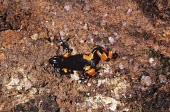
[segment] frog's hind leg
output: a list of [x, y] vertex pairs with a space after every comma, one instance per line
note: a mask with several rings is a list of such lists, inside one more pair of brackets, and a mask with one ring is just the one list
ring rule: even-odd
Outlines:
[[84, 69], [84, 76], [88, 78], [93, 77], [97, 75], [97, 73], [96, 69], [90, 66], [86, 66], [82, 69]]

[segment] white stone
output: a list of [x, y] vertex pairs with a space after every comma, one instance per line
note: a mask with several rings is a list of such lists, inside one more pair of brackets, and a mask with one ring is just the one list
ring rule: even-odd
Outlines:
[[151, 65], [154, 61], [154, 59], [153, 58], [149, 58], [149, 62]]
[[115, 41], [113, 37], [108, 37], [109, 42], [112, 44], [114, 44]]
[[132, 11], [131, 7], [129, 10], [128, 8], [127, 14], [130, 14]]
[[31, 37], [31, 39], [36, 40], [38, 39], [38, 34], [33, 34]]
[[141, 84], [144, 86], [150, 86], [152, 84], [152, 80], [151, 80], [150, 76], [145, 76], [143, 75], [141, 79]]
[[90, 105], [92, 108], [93, 109], [97, 109], [98, 107], [98, 105], [96, 104], [101, 103], [106, 107], [113, 111], [115, 111], [117, 108], [118, 104], [119, 104], [121, 103], [116, 100], [116, 99], [109, 97], [108, 97], [101, 95], [97, 95], [94, 97], [88, 97], [86, 100], [86, 104], [88, 101], [88, 104], [85, 105], [89, 105], [90, 102], [91, 105]]
[[69, 5], [65, 5], [64, 8], [65, 10], [69, 11], [71, 8], [71, 6]]
[[121, 63], [119, 63], [119, 67], [122, 71], [124, 69], [124, 65]]

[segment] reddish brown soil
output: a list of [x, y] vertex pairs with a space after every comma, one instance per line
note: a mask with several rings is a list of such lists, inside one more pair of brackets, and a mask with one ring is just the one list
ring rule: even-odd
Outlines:
[[[110, 112], [114, 111], [145, 112], [166, 112], [170, 111], [170, 0], [82, 0], [42, 0], [38, 1], [34, 0], [0, 0], [0, 111], [27, 112], [45, 112], [68, 112], [83, 111], [94, 112], [105, 111]], [[62, 55], [61, 45], [55, 39], [60, 37], [66, 41], [73, 50], [73, 54], [84, 53], [89, 53], [97, 45], [108, 47], [115, 50], [119, 54], [119, 58], [106, 63], [101, 61], [98, 66], [103, 68], [97, 77], [83, 81], [74, 79], [73, 77], [82, 73], [74, 73], [71, 78], [54, 72], [54, 69], [49, 65], [48, 60], [55, 55]]]

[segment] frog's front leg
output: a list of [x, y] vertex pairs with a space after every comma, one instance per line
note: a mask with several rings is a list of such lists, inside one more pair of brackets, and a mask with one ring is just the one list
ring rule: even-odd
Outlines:
[[60, 73], [61, 75], [66, 74], [72, 74], [73, 72], [74, 71], [66, 68], [60, 68]]
[[64, 43], [66, 42], [60, 41], [61, 46], [63, 47], [63, 51], [65, 52], [63, 56], [64, 57], [66, 58], [70, 56], [73, 50], [74, 49], [70, 49], [68, 45], [69, 44]]
[[97, 74], [97, 70], [94, 68], [90, 66], [86, 66], [82, 69], [84, 69], [84, 75], [86, 78], [95, 77]]

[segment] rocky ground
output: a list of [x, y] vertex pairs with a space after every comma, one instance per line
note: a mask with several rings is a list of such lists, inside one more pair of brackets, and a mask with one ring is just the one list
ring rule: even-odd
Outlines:
[[[61, 112], [114, 112], [166, 112], [170, 111], [170, 0], [38, 0], [0, 0], [0, 111], [23, 112]], [[118, 58], [109, 62], [101, 62], [96, 66], [101, 67], [100, 73], [96, 77], [88, 79], [84, 81], [78, 80], [81, 73], [76, 72], [69, 77], [55, 73], [53, 68], [49, 65], [48, 60], [55, 55], [59, 55], [63, 54], [59, 42], [55, 39], [60, 37], [66, 41], [73, 50], [73, 54], [86, 53], [90, 53], [93, 48], [98, 45], [109, 48], [115, 51], [119, 54]]]

